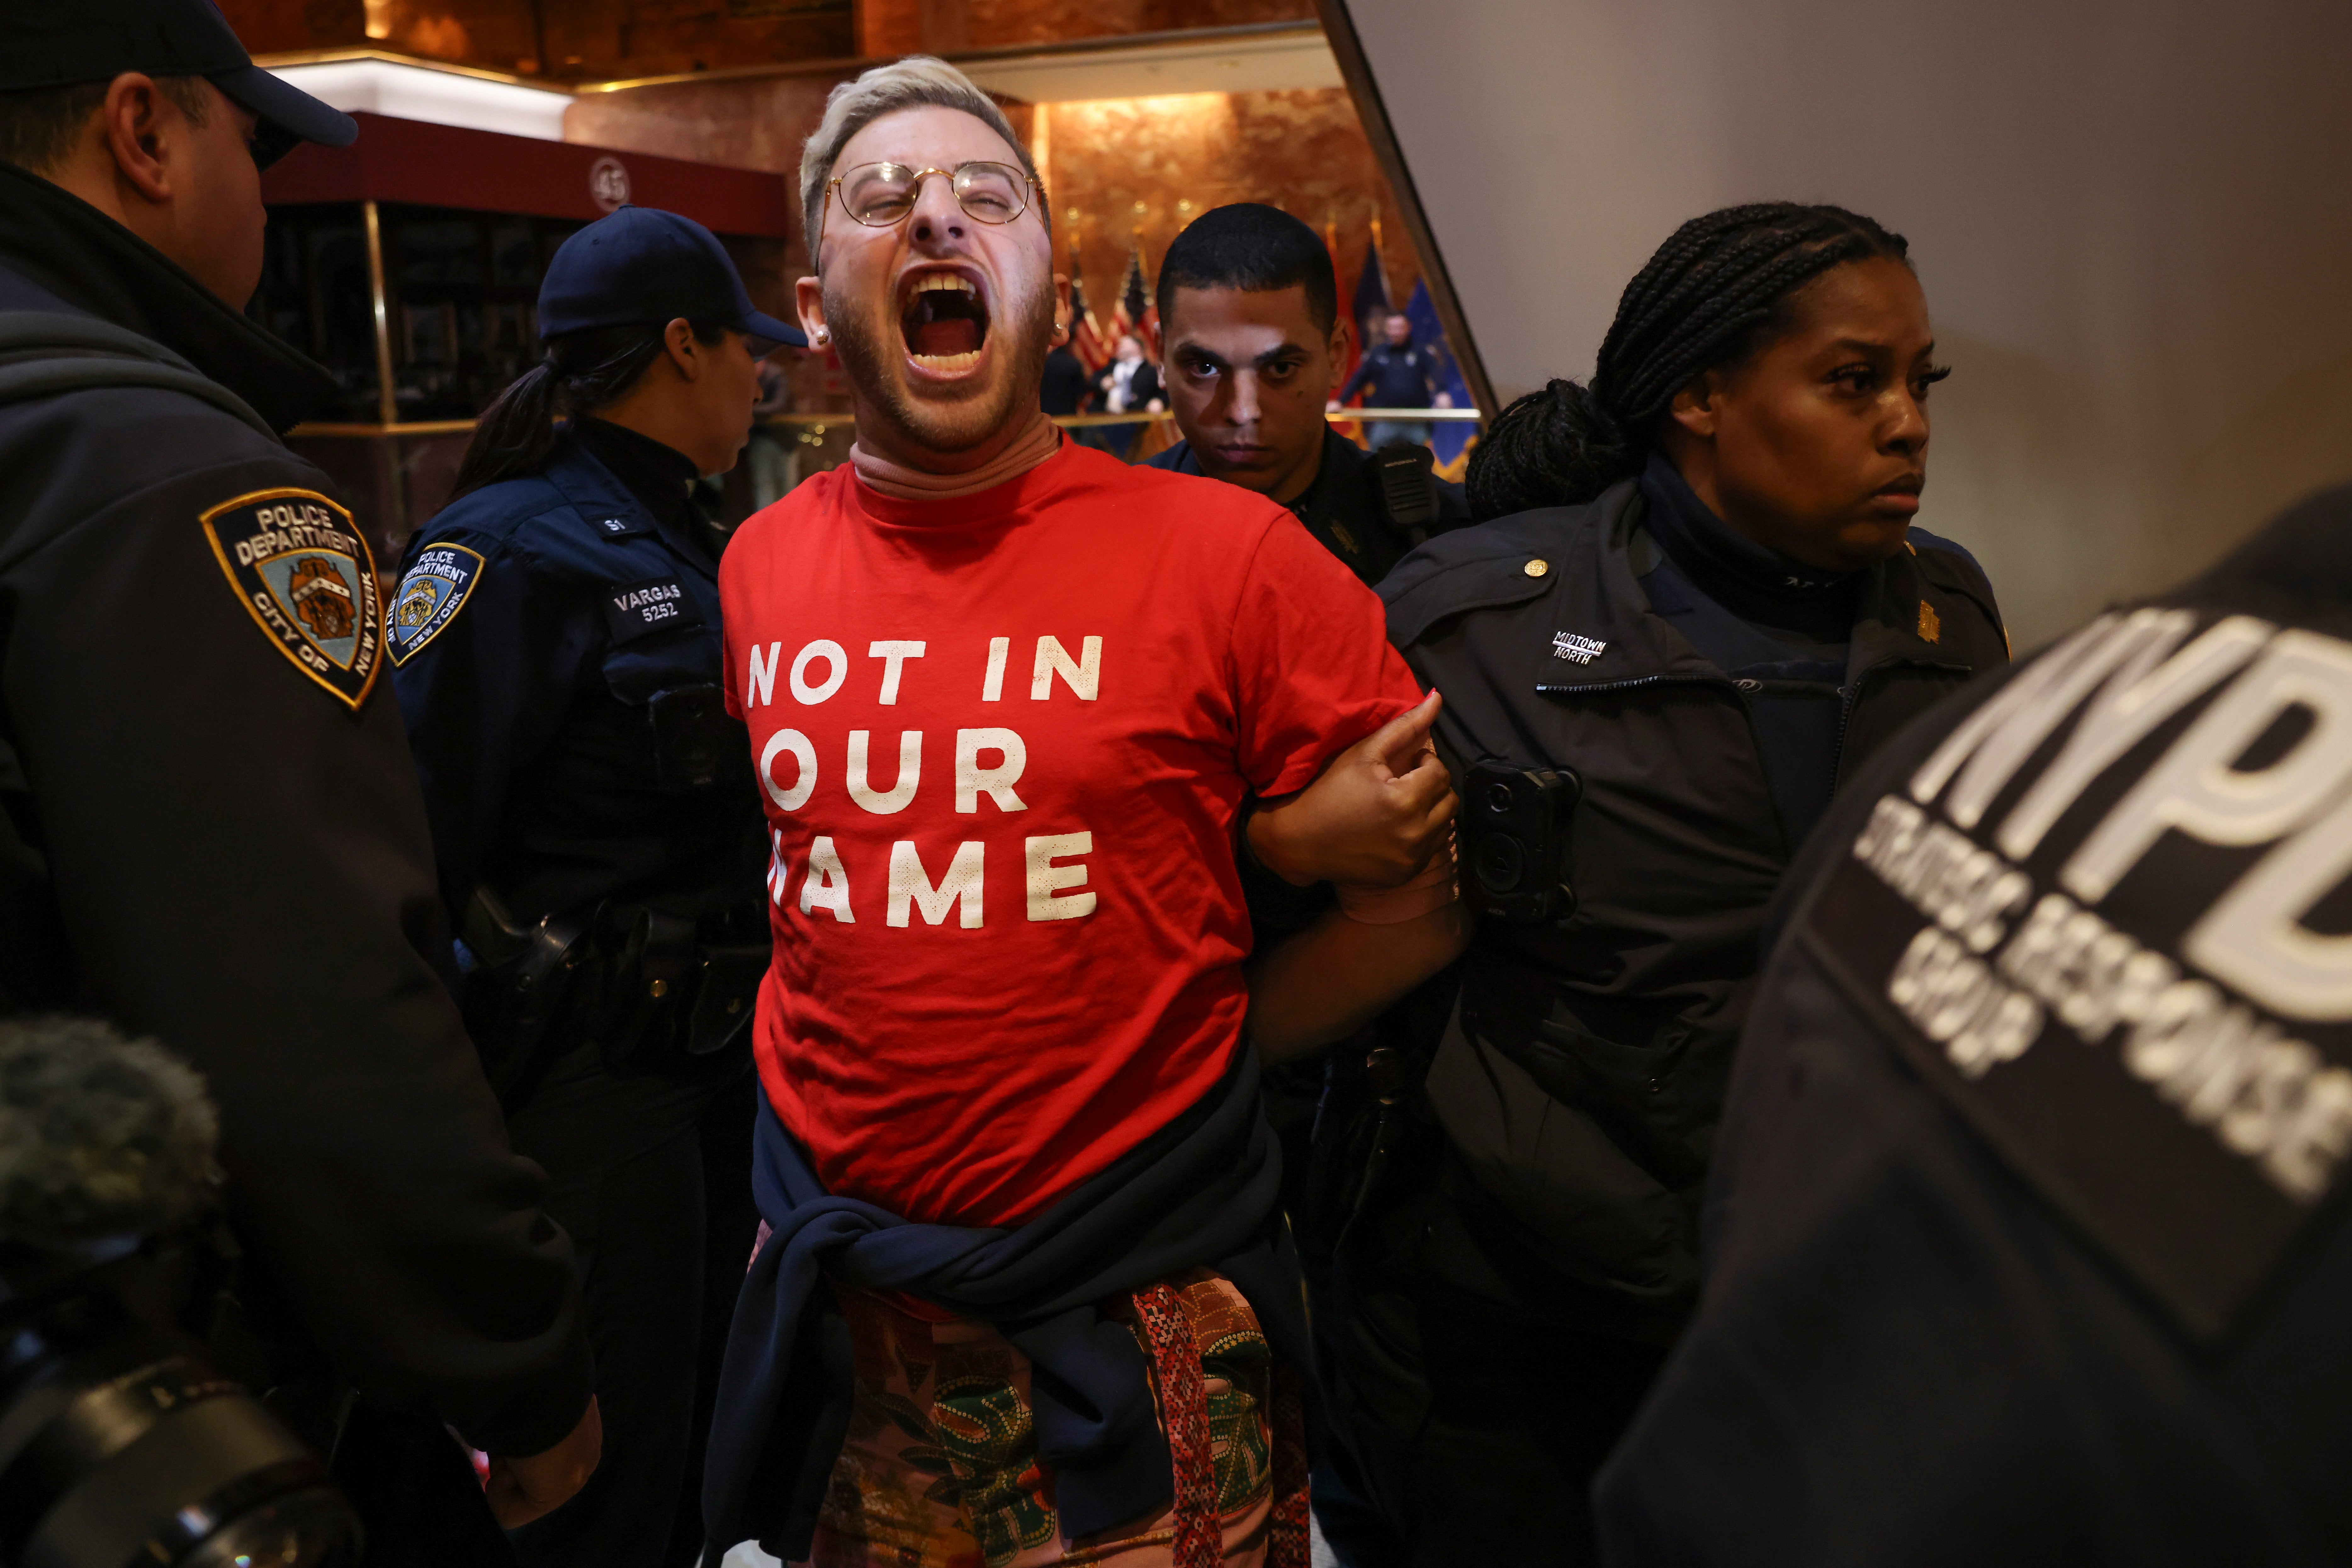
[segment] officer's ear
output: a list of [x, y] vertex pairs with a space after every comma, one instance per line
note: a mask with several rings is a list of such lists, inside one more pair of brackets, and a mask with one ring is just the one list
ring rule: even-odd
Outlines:
[[1710, 369], [1696, 376], [1676, 394], [1669, 409], [1669, 417], [1689, 434], [1703, 439], [1712, 439], [1717, 432], [1719, 421], [1719, 402], [1726, 384], [1719, 370]]
[[685, 318], [676, 318], [667, 322], [664, 330], [664, 342], [668, 359], [680, 378], [689, 383], [699, 380], [708, 359], [695, 334], [692, 323]]
[[181, 174], [186, 150], [181, 145], [188, 127], [187, 117], [151, 78], [142, 73], [128, 72], [112, 79], [99, 113], [101, 133], [121, 177], [148, 202], [159, 205], [170, 202], [174, 195], [174, 174]]

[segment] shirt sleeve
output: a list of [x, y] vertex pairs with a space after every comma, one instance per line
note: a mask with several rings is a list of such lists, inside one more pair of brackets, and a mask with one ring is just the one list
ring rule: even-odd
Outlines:
[[[539, 1453], [562, 1439], [585, 1407], [593, 1379], [569, 1240], [541, 1209], [545, 1176], [509, 1150], [500, 1113], [434, 959], [448, 943], [408, 742], [381, 676], [353, 701], [324, 687], [270, 632], [199, 524], [208, 508], [278, 486], [320, 492], [324, 476], [279, 450], [167, 479], [103, 506], [0, 566], [0, 587], [15, 609], [5, 624], [5, 701], [83, 1005], [171, 1047], [200, 1069], [220, 1110], [220, 1155], [241, 1240], [340, 1373], [372, 1395], [427, 1405], [479, 1447], [504, 1453]], [[205, 426], [211, 450], [236, 445]]]
[[1387, 638], [1381, 600], [1286, 512], [1269, 525], [1251, 561], [1241, 588], [1232, 639], [1238, 754], [1243, 773], [1259, 796], [1279, 796], [1305, 787], [1332, 757], [1422, 700], [1423, 690]]

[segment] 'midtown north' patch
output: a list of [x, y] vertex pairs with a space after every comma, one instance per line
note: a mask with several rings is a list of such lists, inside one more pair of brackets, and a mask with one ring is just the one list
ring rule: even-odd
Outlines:
[[467, 599], [485, 565], [484, 558], [473, 550], [459, 545], [437, 544], [423, 548], [402, 579], [394, 602], [389, 636], [392, 658], [397, 667], [417, 653], [453, 621]]
[[372, 553], [345, 510], [316, 491], [281, 488], [243, 495], [204, 512], [199, 520], [228, 581], [266, 636], [305, 674], [356, 710], [370, 691], [383, 651], [382, 611]]

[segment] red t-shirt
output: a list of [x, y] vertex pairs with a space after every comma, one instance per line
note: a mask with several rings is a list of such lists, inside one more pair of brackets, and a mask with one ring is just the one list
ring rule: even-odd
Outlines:
[[1027, 1219], [1172, 1120], [1217, 1083], [1240, 1037], [1250, 931], [1235, 871], [1234, 823], [1244, 793], [1276, 796], [1305, 786], [1329, 758], [1419, 700], [1420, 688], [1386, 639], [1381, 604], [1279, 505], [1234, 486], [1139, 468], [1068, 443], [1043, 466], [975, 497], [915, 503], [880, 496], [844, 468], [814, 477], [740, 529], [720, 567], [729, 708], [745, 720], [768, 803], [774, 957], [759, 998], [755, 1054], [767, 1094], [828, 1188], [919, 1220], [998, 1226]]

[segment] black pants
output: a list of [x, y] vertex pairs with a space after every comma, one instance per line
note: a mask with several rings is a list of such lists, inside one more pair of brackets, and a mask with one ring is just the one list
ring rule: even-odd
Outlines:
[[553, 1060], [508, 1121], [515, 1149], [545, 1168], [552, 1184], [545, 1209], [572, 1237], [582, 1274], [604, 1432], [603, 1462], [580, 1494], [558, 1510], [510, 1534], [520, 1560], [530, 1568], [655, 1568], [695, 1563], [701, 1544], [695, 1503], [709, 1406], [726, 1318], [757, 1226], [748, 1188], [754, 1079], [748, 1068], [723, 1079], [612, 1075], [592, 1046]]
[[1459, 1189], [1467, 1177], [1449, 1162], [1434, 1126], [1416, 1118], [1379, 1194], [1348, 1227], [1318, 1299], [1317, 1344], [1333, 1439], [1327, 1447], [1333, 1483], [1318, 1491], [1318, 1510], [1328, 1538], [1350, 1568], [1452, 1568], [1458, 1564], [1583, 1564], [1596, 1561], [1589, 1492], [1594, 1476], [1629, 1423], [1665, 1356], [1664, 1334], [1635, 1338], [1563, 1326], [1567, 1294], [1545, 1289], [1535, 1268], [1517, 1276], [1523, 1300], [1464, 1289], [1448, 1266], [1465, 1256]]

